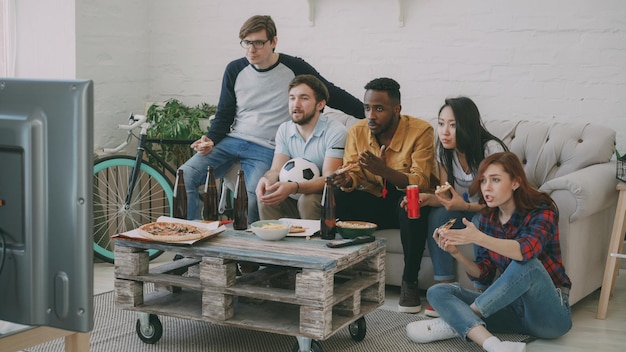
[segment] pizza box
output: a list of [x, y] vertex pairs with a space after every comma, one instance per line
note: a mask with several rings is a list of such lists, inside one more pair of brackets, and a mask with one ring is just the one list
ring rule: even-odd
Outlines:
[[143, 236], [141, 230], [135, 229], [113, 236], [113, 238], [123, 238], [141, 241], [159, 242], [191, 245], [197, 242], [202, 241], [216, 236], [227, 229], [224, 225], [220, 225], [220, 221], [206, 222], [194, 221], [164, 216], [160, 216], [156, 222], [172, 222], [190, 225], [197, 227], [206, 228], [208, 231], [205, 236], [197, 239], [186, 241], [166, 241], [168, 240], [157, 241]]

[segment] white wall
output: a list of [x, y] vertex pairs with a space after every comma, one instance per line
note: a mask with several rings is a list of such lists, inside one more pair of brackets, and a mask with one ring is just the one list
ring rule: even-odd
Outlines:
[[[476, 1], [454, 0], [404, 0], [404, 27], [399, 26], [400, 0], [315, 0], [315, 26], [309, 26], [308, 1], [260, 0], [221, 1], [217, 0], [155, 0], [150, 1], [94, 0], [77, 2], [77, 44], [79, 77], [96, 77], [97, 127], [123, 122], [122, 114], [130, 109], [143, 109], [143, 102], [176, 97], [189, 104], [217, 102], [222, 74], [226, 63], [244, 54], [239, 46], [238, 30], [245, 19], [254, 14], [271, 14], [278, 25], [279, 51], [305, 58], [327, 78], [360, 98], [363, 94], [363, 84], [376, 77], [387, 76], [397, 79], [402, 87], [404, 112], [415, 116], [434, 117], [446, 96], [467, 95], [476, 101], [485, 119], [537, 119], [596, 123], [612, 127], [618, 131], [618, 148], [626, 150], [626, 3], [619, 0], [531, 0], [520, 2], [490, 0]], [[96, 144], [124, 137], [121, 133], [97, 130]], [[107, 114], [98, 114], [101, 109], [108, 109]], [[134, 55], [124, 55], [131, 48]]]
[[81, 78], [92, 79], [94, 83], [94, 103], [95, 127], [94, 142], [96, 147], [114, 147], [126, 138], [126, 134], [116, 128], [117, 124], [127, 123], [127, 117], [131, 112], [144, 113], [144, 103], [149, 100], [150, 82], [149, 65], [152, 58], [151, 43], [149, 13], [148, 0], [81, 0], [76, 3], [77, 51], [77, 75]]
[[19, 0], [15, 2], [16, 22], [16, 53], [15, 76], [20, 78], [65, 79], [71, 79], [76, 78], [76, 55], [75, 0], [57, 0], [53, 1], [37, 0]]

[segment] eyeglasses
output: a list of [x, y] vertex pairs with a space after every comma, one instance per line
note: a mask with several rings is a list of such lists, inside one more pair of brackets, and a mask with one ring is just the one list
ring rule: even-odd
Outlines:
[[248, 49], [253, 46], [256, 49], [262, 49], [266, 43], [270, 41], [269, 39], [264, 41], [260, 40], [252, 41], [245, 40], [241, 40], [240, 43], [241, 47], [245, 49]]

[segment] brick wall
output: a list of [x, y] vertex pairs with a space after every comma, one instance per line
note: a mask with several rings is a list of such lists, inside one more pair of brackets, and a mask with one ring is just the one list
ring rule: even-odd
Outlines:
[[[217, 101], [223, 69], [228, 62], [243, 55], [237, 35], [242, 22], [253, 14], [271, 14], [277, 24], [279, 41], [277, 50], [304, 58], [329, 79], [361, 99], [364, 84], [373, 77], [387, 76], [397, 79], [402, 86], [403, 112], [428, 118], [435, 116], [445, 97], [463, 94], [472, 97], [477, 103], [485, 119], [552, 119], [562, 121], [592, 122], [609, 126], [618, 131], [618, 148], [626, 151], [626, 4], [618, 0], [525, 1], [521, 2], [447, 0], [355, 0], [315, 0], [314, 26], [309, 25], [309, 7], [307, 1], [261, 0], [220, 1], [216, 0], [144, 1], [109, 0], [77, 2], [77, 76], [96, 79], [97, 127], [121, 123], [126, 112], [143, 108], [143, 102], [176, 97], [190, 104]], [[105, 131], [96, 135], [96, 146], [124, 137], [118, 131]], [[399, 21], [401, 2], [404, 6], [404, 26]]]

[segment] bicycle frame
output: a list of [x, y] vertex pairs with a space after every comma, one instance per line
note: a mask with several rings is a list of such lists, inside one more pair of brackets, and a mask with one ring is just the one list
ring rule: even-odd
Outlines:
[[154, 151], [150, 146], [152, 143], [165, 144], [190, 144], [194, 140], [165, 139], [153, 138], [147, 138], [147, 131], [150, 126], [150, 122], [145, 122], [145, 117], [142, 116], [139, 120], [136, 120], [132, 114], [130, 119], [137, 122], [129, 126], [124, 126], [124, 129], [132, 130], [139, 122], [140, 124], [141, 130], [138, 137], [138, 144], [134, 167], [129, 179], [129, 185], [125, 201], [125, 208], [129, 209], [133, 193], [137, 180], [143, 159], [144, 152], [146, 152], [157, 160], [160, 166], [162, 166], [173, 175], [176, 175], [176, 170], [161, 156]]

